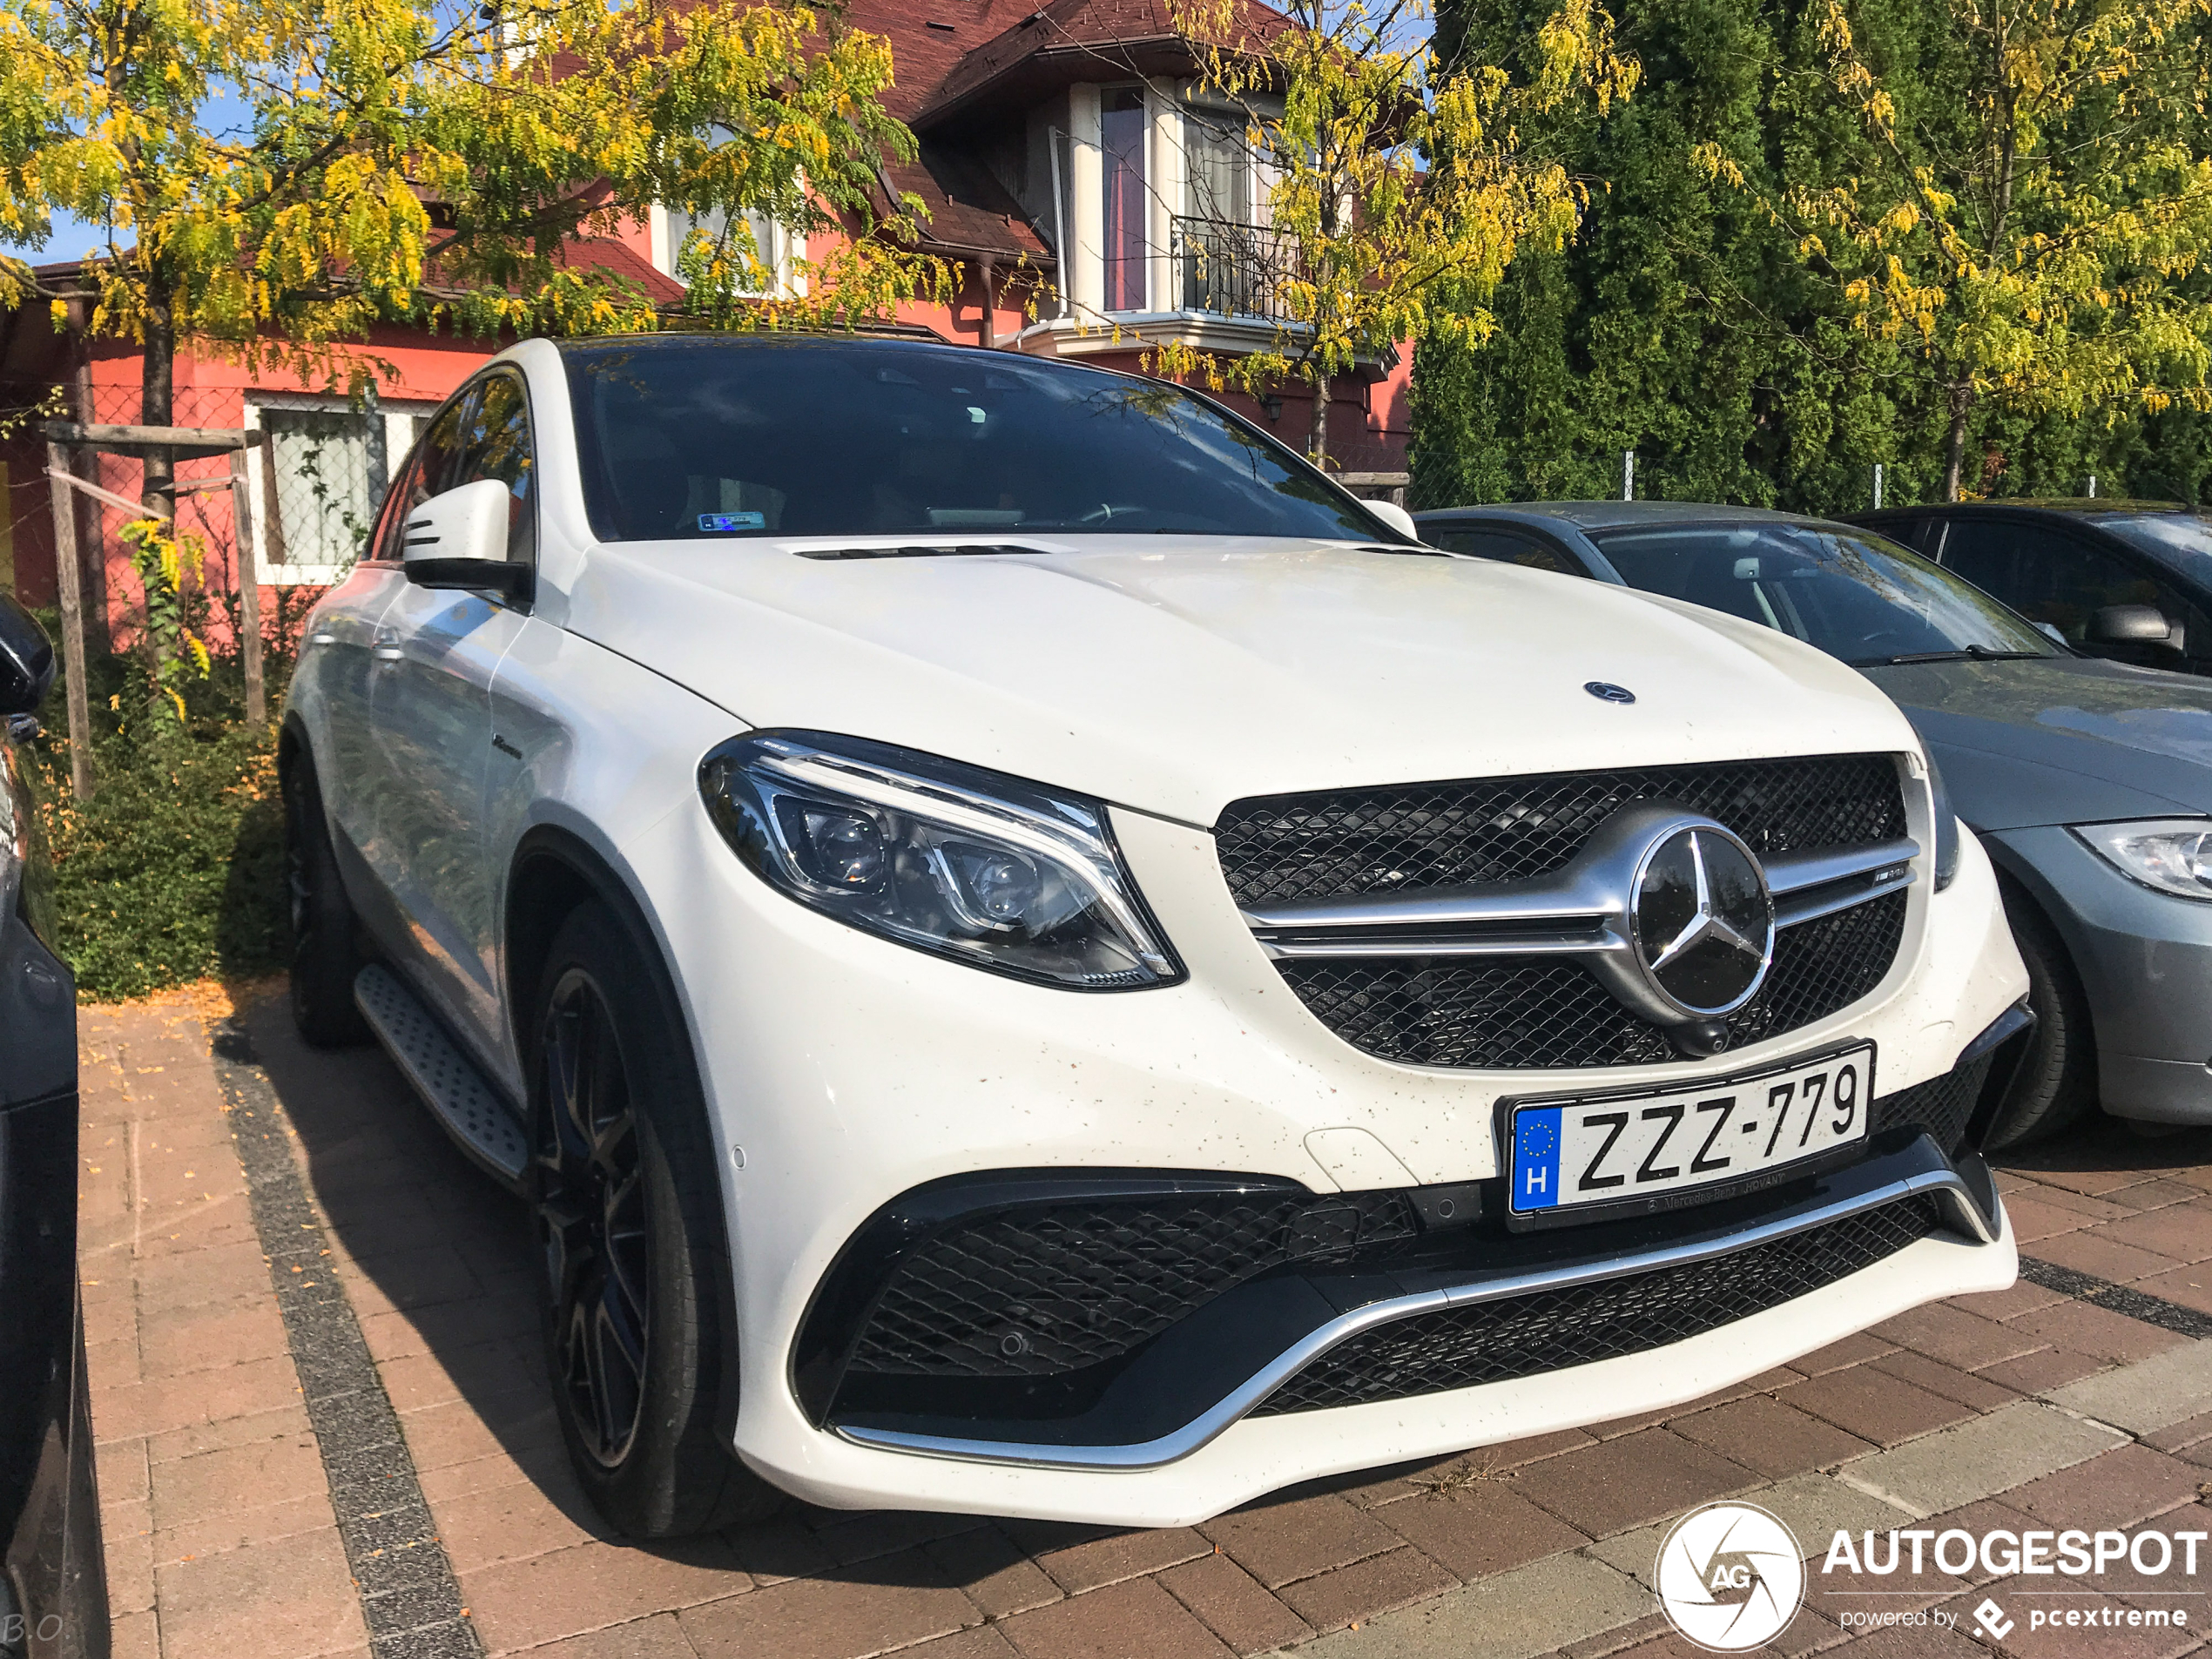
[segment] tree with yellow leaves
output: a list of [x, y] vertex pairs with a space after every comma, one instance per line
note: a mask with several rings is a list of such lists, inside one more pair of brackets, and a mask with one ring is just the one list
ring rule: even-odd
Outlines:
[[1159, 350], [1157, 365], [1260, 395], [1282, 380], [1303, 381], [1314, 389], [1309, 454], [1327, 461], [1326, 410], [1332, 381], [1405, 341], [1440, 335], [1474, 346], [1496, 326], [1483, 300], [1524, 243], [1556, 248], [1575, 233], [1586, 187], [1525, 133], [1532, 120], [1582, 105], [1602, 111], [1632, 92], [1638, 70], [1615, 49], [1611, 18], [1595, 0], [1563, 0], [1531, 39], [1476, 44], [1433, 30], [1431, 0], [1291, 0], [1289, 27], [1234, 0], [1170, 0], [1177, 25], [1201, 65], [1197, 96], [1234, 110], [1240, 140], [1267, 180], [1266, 225], [1234, 259], [1278, 325], [1271, 347], [1227, 361], [1188, 348]]
[[[170, 423], [174, 354], [182, 343], [331, 370], [337, 347], [385, 319], [479, 331], [595, 333], [654, 327], [657, 313], [633, 284], [560, 256], [563, 242], [660, 204], [741, 227], [750, 209], [826, 246], [783, 297], [732, 302], [772, 287], [751, 239], [696, 232], [684, 253], [698, 308], [723, 326], [873, 316], [935, 280], [929, 266], [890, 236], [867, 234], [882, 158], [911, 156], [913, 139], [876, 102], [893, 74], [888, 44], [780, 0], [644, 0], [616, 10], [597, 0], [440, 7], [421, 0], [0, 0], [0, 236], [36, 244], [60, 211], [104, 227], [103, 245], [85, 260], [93, 332], [143, 344], [145, 423]], [[0, 257], [0, 307], [43, 297], [27, 265]], [[146, 466], [148, 506], [158, 513], [172, 469], [159, 458]]]
[[[2072, 417], [2133, 403], [2154, 413], [2176, 402], [2212, 408], [2212, 286], [2202, 261], [2212, 243], [2212, 159], [2206, 153], [2212, 0], [1931, 0], [1910, 29], [1871, 0], [1816, 0], [1811, 11], [1825, 68], [1821, 87], [1860, 124], [1864, 148], [1822, 179], [1802, 179], [1768, 202], [1810, 269], [1832, 285], [1844, 313], [1865, 335], [1894, 344], [1928, 381], [1944, 415], [1946, 496], [1957, 501], [1971, 488], [1965, 458], [1976, 408], [1987, 405]], [[1710, 174], [1743, 186], [1743, 172], [1709, 146], [1697, 158]]]

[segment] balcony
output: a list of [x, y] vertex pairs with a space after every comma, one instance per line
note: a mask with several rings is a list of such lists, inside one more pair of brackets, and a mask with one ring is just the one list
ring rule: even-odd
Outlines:
[[1171, 219], [1171, 257], [1175, 291], [1181, 310], [1276, 322], [1292, 321], [1282, 292], [1293, 272], [1296, 253], [1292, 239], [1267, 227], [1217, 219], [1177, 215]]

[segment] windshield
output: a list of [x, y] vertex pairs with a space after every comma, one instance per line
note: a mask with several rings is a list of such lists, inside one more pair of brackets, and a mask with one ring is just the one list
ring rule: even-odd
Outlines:
[[2212, 586], [2212, 516], [2190, 512], [2150, 512], [2095, 517], [2090, 521], [2154, 558], [2170, 571], [2200, 585]]
[[1780, 630], [1858, 666], [1979, 657], [2047, 657], [2062, 654], [2052, 639], [1990, 597], [1902, 547], [1871, 535], [1785, 522], [1599, 533], [1593, 538], [1629, 586], [1723, 611]]
[[565, 348], [585, 498], [595, 534], [604, 541], [775, 536], [1153, 533], [1404, 542], [1298, 456], [1255, 429], [1170, 384], [1010, 354], [880, 341], [663, 339]]

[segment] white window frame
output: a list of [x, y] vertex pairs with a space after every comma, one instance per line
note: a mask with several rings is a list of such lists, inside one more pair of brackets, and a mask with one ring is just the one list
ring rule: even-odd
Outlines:
[[[268, 473], [273, 448], [266, 441], [254, 442], [245, 453], [259, 581], [264, 586], [328, 586], [342, 580], [352, 565], [341, 563], [272, 563], [266, 556], [268, 539], [266, 525], [272, 498]], [[379, 410], [385, 425], [388, 490], [415, 443], [411, 421], [434, 414], [443, 401], [379, 396]], [[265, 432], [264, 410], [346, 415], [361, 413], [349, 399], [322, 395], [248, 391], [245, 395], [242, 425], [248, 432]], [[368, 517], [372, 524], [382, 503], [381, 498], [368, 502]]]

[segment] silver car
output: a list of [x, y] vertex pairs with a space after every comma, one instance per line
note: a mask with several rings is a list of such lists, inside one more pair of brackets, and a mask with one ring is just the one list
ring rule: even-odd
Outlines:
[[2030, 974], [2038, 1028], [1985, 1142], [1994, 1148], [2055, 1131], [2092, 1107], [2148, 1125], [2212, 1123], [2212, 681], [2088, 658], [1946, 570], [1871, 530], [1757, 509], [1667, 502], [1595, 502], [1458, 508], [1416, 515], [1425, 540], [1442, 549], [1624, 585], [1730, 613], [1805, 639], [1855, 665], [1903, 707], [1939, 765], [1957, 814], [1981, 837], [2001, 876], [2009, 916]]

